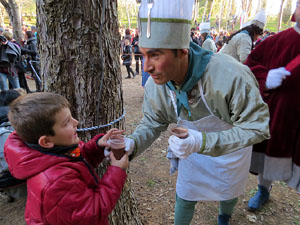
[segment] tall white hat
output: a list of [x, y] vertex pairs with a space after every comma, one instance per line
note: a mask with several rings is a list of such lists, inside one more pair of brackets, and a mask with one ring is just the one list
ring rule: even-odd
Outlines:
[[200, 26], [200, 31], [201, 35], [203, 33], [208, 33], [209, 35], [210, 31], [210, 23], [208, 22], [203, 22], [205, 23], [201, 23]]
[[252, 19], [251, 24], [253, 24], [257, 26], [262, 29], [264, 29], [265, 25], [266, 25], [267, 17], [266, 13], [265, 13], [264, 9], [261, 9], [255, 16], [253, 20]]
[[[139, 46], [143, 48], [154, 48], [177, 49], [185, 49], [189, 48], [190, 38], [190, 30], [192, 15], [194, 0], [141, 0], [141, 3], [139, 11], [139, 23], [140, 33]], [[150, 20], [148, 20], [148, 12], [150, 12]], [[152, 1], [152, 4], [148, 3]]]

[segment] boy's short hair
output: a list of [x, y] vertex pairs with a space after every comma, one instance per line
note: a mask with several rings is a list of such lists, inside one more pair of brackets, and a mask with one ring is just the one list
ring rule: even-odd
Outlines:
[[44, 135], [48, 135], [53, 136], [55, 135], [53, 128], [55, 122], [55, 116], [61, 109], [70, 107], [70, 105], [66, 98], [58, 94], [46, 92], [38, 92], [40, 93], [35, 93], [23, 95], [19, 97], [14, 101], [10, 104], [10, 110], [8, 116], [9, 120], [17, 133], [23, 140], [25, 142], [33, 144], [37, 144], [40, 137]]

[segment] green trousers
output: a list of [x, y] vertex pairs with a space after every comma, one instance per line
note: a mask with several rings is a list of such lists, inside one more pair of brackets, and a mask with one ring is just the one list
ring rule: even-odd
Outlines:
[[[191, 222], [194, 214], [195, 206], [197, 202], [198, 201], [189, 201], [179, 198], [176, 193], [175, 213], [175, 218], [174, 225], [190, 225]], [[224, 201], [220, 201], [219, 214], [220, 215], [232, 215], [233, 211], [234, 208], [238, 200], [238, 198], [228, 200]]]

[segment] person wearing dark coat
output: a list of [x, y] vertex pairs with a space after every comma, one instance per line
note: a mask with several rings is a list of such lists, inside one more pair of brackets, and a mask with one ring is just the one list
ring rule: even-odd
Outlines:
[[134, 79], [136, 75], [133, 71], [131, 67], [132, 57], [132, 49], [130, 45], [130, 43], [128, 39], [125, 39], [125, 44], [123, 48], [123, 53], [121, 57], [123, 61], [123, 65], [125, 65], [127, 70], [128, 76], [124, 78], [127, 78], [125, 79], [131, 78], [131, 73]]
[[139, 44], [139, 36], [138, 32], [140, 31], [136, 30], [136, 34], [134, 38], [133, 39], [132, 43], [134, 55], [135, 60], [136, 64], [136, 68], [135, 73], [136, 75], [139, 74], [139, 65], [141, 65], [141, 72], [142, 70], [142, 63], [143, 57], [141, 51], [140, 53]]
[[[29, 61], [32, 63], [32, 67], [31, 65], [30, 68], [32, 75], [35, 74], [39, 76], [40, 79], [40, 71], [39, 56], [37, 48], [37, 42], [36, 38], [32, 32], [33, 31], [26, 31], [25, 36], [26, 41], [24, 47], [23, 51], [25, 51], [25, 49], [30, 51], [30, 55], [28, 55], [28, 63]], [[35, 77], [37, 76], [32, 76], [35, 78], [36, 90], [37, 91], [41, 91], [41, 83], [38, 78]]]

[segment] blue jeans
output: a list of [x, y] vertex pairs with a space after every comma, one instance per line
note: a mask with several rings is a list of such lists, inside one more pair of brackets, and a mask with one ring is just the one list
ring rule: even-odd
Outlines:
[[20, 88], [19, 80], [17, 75], [13, 76], [7, 74], [1, 73], [0, 74], [1, 79], [0, 84], [0, 89], [3, 90], [9, 90], [9, 86], [8, 85], [7, 80], [10, 82], [14, 89], [15, 88]]

